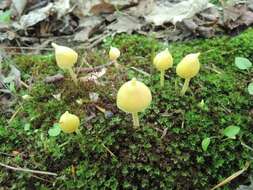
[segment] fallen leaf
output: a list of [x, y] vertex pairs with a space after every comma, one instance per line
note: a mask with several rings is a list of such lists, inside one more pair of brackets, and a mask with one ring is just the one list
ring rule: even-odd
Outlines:
[[19, 22], [17, 22], [13, 23], [13, 26], [18, 29], [26, 29], [26, 28], [34, 25], [42, 21], [48, 17], [49, 15], [50, 10], [53, 8], [53, 3], [49, 3], [47, 6], [40, 9], [37, 9], [28, 13], [29, 14], [24, 15], [20, 18]]
[[18, 14], [21, 15], [23, 12], [27, 4], [27, 0], [12, 0], [12, 3]]
[[121, 33], [125, 32], [130, 34], [134, 31], [136, 31], [140, 30], [142, 25], [139, 20], [134, 17], [133, 17], [129, 15], [122, 14], [118, 14], [117, 20], [113, 23], [107, 26], [108, 29], [114, 31], [118, 32], [116, 33]]
[[93, 6], [90, 10], [90, 12], [94, 15], [106, 14], [110, 14], [114, 12], [116, 10], [114, 6], [114, 5], [111, 4], [106, 2], [100, 2], [102, 3]]
[[105, 21], [103, 19], [97, 16], [92, 16], [90, 17], [86, 17], [80, 20], [79, 23], [79, 28], [81, 28], [81, 30], [75, 34], [74, 41], [81, 41], [83, 42], [89, 39], [90, 35], [95, 32], [98, 27]]
[[168, 22], [175, 24], [184, 20], [184, 19], [191, 18], [198, 13], [212, 6], [212, 4], [210, 4], [208, 0], [187, 0], [189, 1], [184, 1], [177, 3], [172, 3], [165, 1], [158, 3], [156, 3], [153, 10], [150, 14], [145, 16], [146, 21], [149, 22], [153, 23], [158, 26]]

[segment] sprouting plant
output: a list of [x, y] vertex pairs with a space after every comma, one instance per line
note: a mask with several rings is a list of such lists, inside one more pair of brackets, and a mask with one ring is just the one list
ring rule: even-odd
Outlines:
[[166, 49], [165, 50], [161, 52], [156, 55], [153, 61], [154, 66], [155, 64], [156, 69], [160, 71], [160, 83], [162, 88], [164, 85], [164, 79], [165, 71], [173, 66], [173, 59], [168, 49], [168, 48]]
[[189, 54], [184, 57], [178, 65], [177, 64], [176, 72], [181, 78], [185, 79], [184, 85], [181, 91], [181, 95], [183, 96], [187, 90], [188, 89], [191, 78], [192, 78], [198, 74], [200, 69], [200, 65], [198, 57], [199, 57], [200, 53], [197, 53], [193, 54]]
[[[246, 58], [242, 57], [236, 57], [235, 59], [235, 63], [236, 67], [240, 69], [241, 70], [245, 70], [249, 71], [249, 70], [252, 66], [252, 65], [251, 61]], [[249, 82], [248, 88], [247, 88], [250, 95], [253, 95], [253, 82], [251, 82], [250, 84]]]
[[143, 83], [133, 78], [132, 80], [125, 83], [121, 86], [118, 92], [117, 97], [117, 104], [118, 108], [124, 111], [124, 112], [131, 113], [133, 118], [133, 124], [134, 128], [139, 128], [139, 123], [138, 112], [140, 112], [144, 110], [150, 105], [152, 98], [152, 96], [149, 88]]
[[[229, 139], [236, 139], [236, 135], [238, 135], [240, 131], [240, 127], [232, 125], [227, 127], [222, 131], [222, 136], [220, 137], [224, 136], [228, 138]], [[201, 145], [203, 150], [206, 151], [207, 151], [209, 144], [210, 146], [211, 140], [212, 139], [218, 138], [221, 136], [214, 136], [212, 137], [207, 137], [203, 139]]]
[[72, 49], [68, 47], [58, 45], [54, 43], [52, 43], [53, 48], [54, 46], [55, 51], [55, 55], [57, 64], [61, 69], [66, 70], [70, 73], [71, 77], [74, 82], [76, 86], [78, 82], [77, 77], [73, 70], [73, 67], [75, 63], [76, 63], [78, 58], [78, 54]]

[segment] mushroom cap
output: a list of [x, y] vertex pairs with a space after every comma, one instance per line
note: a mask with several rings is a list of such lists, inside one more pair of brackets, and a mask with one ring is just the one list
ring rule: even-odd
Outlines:
[[159, 71], [163, 71], [168, 69], [172, 67], [173, 65], [173, 60], [172, 56], [169, 51], [168, 48], [166, 49], [165, 50], [161, 52], [156, 55], [153, 61], [153, 63], [155, 66]]
[[149, 88], [143, 83], [138, 81], [134, 78], [132, 80], [125, 83], [121, 86], [118, 92], [117, 97], [117, 104], [118, 108], [125, 112], [130, 113], [135, 113], [140, 112], [144, 110], [150, 105], [152, 98], [151, 92]]
[[120, 50], [118, 48], [114, 47], [111, 46], [110, 49], [109, 54], [109, 58], [112, 62], [113, 61], [117, 60], [120, 55]]
[[72, 49], [68, 47], [58, 45], [54, 43], [52, 43], [52, 47], [53, 46], [55, 50], [55, 54], [57, 65], [62, 69], [69, 69], [77, 62], [78, 56], [77, 52], [76, 52]]
[[79, 119], [76, 115], [72, 114], [70, 114], [67, 110], [60, 118], [59, 123], [61, 128], [64, 133], [72, 133], [76, 131], [77, 131], [78, 128], [80, 124], [80, 120]]
[[177, 66], [176, 71], [176, 72], [180, 77], [185, 79], [192, 78], [198, 74], [200, 69], [200, 65], [198, 57], [199, 57], [200, 53], [196, 53], [194, 54], [189, 54], [185, 56]]

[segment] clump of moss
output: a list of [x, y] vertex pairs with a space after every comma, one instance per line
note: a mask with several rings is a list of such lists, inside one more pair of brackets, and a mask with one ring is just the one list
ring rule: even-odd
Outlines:
[[[159, 77], [152, 67], [152, 61], [153, 55], [166, 47], [150, 38], [137, 35], [119, 35], [114, 38], [108, 38], [101, 48], [109, 49], [111, 45], [118, 47], [122, 53], [118, 63], [125, 65], [120, 74], [114, 72], [114, 68], [109, 68], [105, 76], [99, 80], [105, 85], [96, 85], [91, 82], [82, 83], [76, 88], [68, 78], [56, 84], [45, 84], [41, 79], [48, 75], [55, 74], [58, 70], [53, 60], [47, 60], [36, 58], [36, 61], [16, 61], [22, 72], [29, 75], [34, 74], [38, 79], [29, 93], [33, 98], [29, 101], [22, 101], [22, 108], [4, 134], [0, 130], [1, 141], [6, 145], [0, 147], [0, 152], [10, 152], [15, 148], [27, 156], [9, 159], [0, 158], [3, 162], [15, 165], [26, 166], [35, 169], [46, 170], [58, 173], [58, 177], [44, 179], [53, 181], [54, 185], [43, 180], [38, 180], [29, 175], [20, 175], [10, 172], [0, 175], [0, 180], [5, 182], [0, 186], [13, 188], [82, 189], [209, 189], [225, 178], [242, 168], [246, 161], [250, 160], [252, 152], [241, 145], [239, 140], [230, 140], [213, 139], [207, 152], [203, 152], [201, 148], [201, 142], [206, 136], [218, 136], [224, 128], [230, 125], [236, 125], [241, 126], [240, 139], [253, 148], [253, 136], [251, 126], [253, 122], [252, 115], [253, 101], [246, 89], [247, 82], [252, 77], [250, 72], [239, 72], [233, 64], [235, 56], [243, 56], [252, 60], [253, 42], [253, 30], [250, 29], [235, 37], [223, 37], [170, 44], [169, 48], [175, 60], [175, 66], [187, 53], [202, 52], [200, 59], [202, 65], [200, 73], [192, 82], [190, 90], [185, 97], [180, 97], [181, 81], [176, 76], [174, 67], [169, 74], [168, 83], [160, 91]], [[130, 118], [116, 108], [115, 103], [116, 92], [123, 82], [130, 80], [134, 75], [152, 89], [153, 101], [150, 108], [140, 115], [144, 124], [140, 130], [133, 130]], [[69, 136], [62, 134], [56, 138], [47, 136], [48, 130], [66, 110], [81, 117], [81, 136]], [[252, 173], [250, 171], [223, 188], [224, 190], [233, 189], [246, 180]], [[107, 117], [95, 108], [96, 104], [113, 112], [112, 117]], [[92, 60], [94, 65], [100, 65], [107, 62], [92, 55], [86, 59]], [[89, 98], [89, 92], [97, 92], [100, 98], [97, 103], [91, 102]], [[150, 77], [138, 72], [128, 68], [135, 67], [149, 73]], [[207, 109], [201, 109], [198, 105], [203, 98]], [[60, 101], [52, 97], [60, 92], [62, 96]], [[77, 104], [76, 100], [80, 98], [84, 100], [82, 105]], [[39, 63], [49, 64], [49, 67], [41, 68]], [[24, 129], [26, 124], [30, 124], [30, 130]], [[1, 118], [0, 122], [5, 123], [6, 119]], [[98, 50], [100, 55], [105, 52]], [[23, 60], [18, 57], [13, 60]], [[36, 73], [40, 69], [44, 71]]]

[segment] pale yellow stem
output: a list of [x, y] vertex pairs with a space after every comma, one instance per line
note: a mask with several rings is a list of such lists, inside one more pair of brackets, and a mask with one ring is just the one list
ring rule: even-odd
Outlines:
[[189, 86], [190, 80], [190, 78], [186, 78], [188, 79], [185, 79], [184, 85], [182, 89], [180, 94], [182, 95], [180, 96], [184, 96]]
[[68, 69], [72, 79], [77, 87], [78, 84], [78, 80], [77, 77], [72, 68], [70, 68]]
[[138, 113], [132, 113], [133, 122], [133, 126], [135, 129], [139, 128], [140, 124], [139, 126], [139, 122]]
[[164, 79], [165, 71], [163, 69], [160, 73], [160, 84], [162, 88], [164, 85]]

